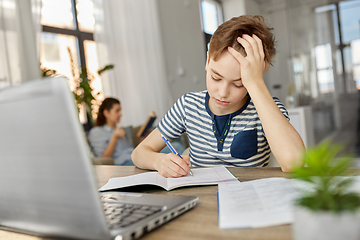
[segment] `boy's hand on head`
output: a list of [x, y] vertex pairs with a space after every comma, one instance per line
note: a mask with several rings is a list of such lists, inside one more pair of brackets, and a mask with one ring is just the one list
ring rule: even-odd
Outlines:
[[263, 74], [265, 71], [265, 59], [264, 61], [265, 56], [261, 39], [255, 35], [251, 36], [245, 34], [241, 36], [243, 37], [238, 37], [237, 40], [244, 48], [247, 56], [245, 57], [240, 53], [231, 47], [228, 48], [229, 53], [239, 62], [241, 71], [241, 77], [244, 87], [248, 89], [251, 85], [259, 82], [263, 82]]
[[173, 153], [168, 153], [170, 154], [163, 154], [163, 157], [157, 161], [155, 165], [155, 169], [159, 172], [159, 174], [165, 177], [179, 177], [188, 175], [190, 171], [189, 165], [190, 163], [190, 157], [188, 156], [182, 156], [182, 159]]

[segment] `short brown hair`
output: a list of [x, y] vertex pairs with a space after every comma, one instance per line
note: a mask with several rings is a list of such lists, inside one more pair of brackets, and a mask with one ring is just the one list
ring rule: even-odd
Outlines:
[[246, 53], [242, 45], [237, 42], [237, 37], [241, 37], [243, 34], [247, 34], [251, 37], [253, 33], [260, 38], [263, 44], [264, 51], [265, 57], [265, 61], [271, 64], [271, 60], [275, 55], [276, 51], [275, 46], [275, 40], [274, 36], [272, 32], [273, 28], [268, 27], [263, 17], [261, 16], [243, 15], [238, 17], [234, 17], [220, 25], [215, 32], [212, 37], [210, 41], [209, 52], [209, 61], [211, 57], [215, 61], [217, 61], [223, 52], [227, 51], [227, 47], [230, 46], [239, 52], [246, 56]]

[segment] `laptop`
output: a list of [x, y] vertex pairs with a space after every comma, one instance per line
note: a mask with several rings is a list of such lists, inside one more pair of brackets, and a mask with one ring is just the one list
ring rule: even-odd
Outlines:
[[69, 88], [65, 78], [60, 77], [43, 80], [33, 81], [0, 90], [0, 228], [8, 230], [46, 237], [78, 239], [135, 239], [169, 221], [179, 215], [196, 206], [199, 197], [193, 196], [176, 196], [127, 192], [99, 192], [84, 132], [80, 124], [74, 98]]

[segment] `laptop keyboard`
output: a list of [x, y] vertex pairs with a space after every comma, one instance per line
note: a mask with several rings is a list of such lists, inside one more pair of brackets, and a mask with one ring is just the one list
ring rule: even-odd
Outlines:
[[[123, 203], [108, 201], [110, 202], [102, 202], [107, 222], [111, 230], [119, 228], [123, 228], [135, 223], [143, 219], [153, 215], [159, 212], [162, 208], [158, 206], [139, 205], [133, 204], [123, 204]], [[102, 197], [102, 200], [113, 200], [106, 197]], [[115, 200], [117, 199], [112, 199]]]

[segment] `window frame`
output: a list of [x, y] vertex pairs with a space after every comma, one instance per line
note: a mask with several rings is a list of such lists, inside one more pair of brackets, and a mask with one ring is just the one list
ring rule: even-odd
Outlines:
[[76, 4], [76, 0], [71, 0], [73, 17], [74, 27], [74, 29], [70, 29], [54, 27], [46, 25], [42, 25], [42, 32], [52, 33], [57, 34], [61, 34], [65, 35], [74, 36], [77, 40], [77, 45], [80, 63], [80, 66], [85, 67], [86, 67], [85, 50], [84, 45], [84, 41], [87, 40], [94, 41], [94, 38], [93, 33], [89, 32], [82, 31], [79, 29], [79, 25], [77, 17]]
[[206, 33], [205, 30], [203, 19], [203, 15], [202, 2], [206, 1], [207, 2], [211, 2], [216, 4], [217, 14], [217, 20], [219, 25], [221, 25], [222, 24], [224, 20], [223, 15], [223, 9], [222, 4], [220, 0], [200, 0], [199, 2], [200, 6], [201, 22], [202, 30], [204, 34], [205, 38], [205, 49], [207, 54], [208, 49], [208, 45], [210, 42], [212, 35], [213, 34]]

